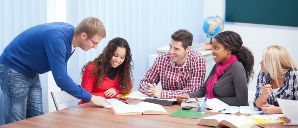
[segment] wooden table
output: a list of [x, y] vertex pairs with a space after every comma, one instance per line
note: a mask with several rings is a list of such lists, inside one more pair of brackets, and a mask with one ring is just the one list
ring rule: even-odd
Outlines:
[[[20, 121], [8, 124], [0, 127], [1, 128], [98, 128], [102, 127], [105, 128], [196, 128], [200, 127], [201, 128], [205, 127], [197, 125], [198, 119], [191, 119], [172, 117], [168, 115], [148, 115], [126, 116], [120, 116], [114, 115], [111, 109], [100, 108], [94, 105], [90, 104], [85, 104], [75, 108], [71, 108], [55, 112], [49, 113], [39, 116]], [[176, 105], [172, 106], [165, 106], [165, 109], [170, 113], [171, 113], [181, 108], [179, 107], [181, 106]], [[279, 124], [270, 124], [264, 127], [285, 127]]]
[[[52, 127], [59, 128], [59, 127], [64, 128], [98, 128], [102, 127], [107, 128], [163, 128], [169, 127], [167, 128], [181, 128], [185, 127], [190, 128], [199, 127], [195, 124], [199, 119], [193, 119], [175, 118], [168, 115], [148, 115], [126, 116], [120, 116], [114, 115], [112, 110], [108, 109], [100, 108], [94, 105], [89, 104], [85, 104], [75, 108], [71, 108], [55, 112], [49, 113], [39, 116], [20, 121], [2, 126], [1, 128], [44, 128]], [[169, 107], [165, 107], [168, 112], [170, 113], [180, 109], [180, 106], [177, 105]]]

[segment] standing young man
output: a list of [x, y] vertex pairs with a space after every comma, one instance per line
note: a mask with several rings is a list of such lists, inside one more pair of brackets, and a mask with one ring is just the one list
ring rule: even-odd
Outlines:
[[[140, 90], [141, 92], [150, 96], [159, 98], [168, 99], [176, 98], [179, 95], [188, 92], [193, 92], [197, 91], [204, 81], [206, 69], [206, 63], [204, 58], [200, 54], [191, 51], [191, 47], [193, 39], [192, 33], [182, 29], [175, 32], [171, 37], [172, 39], [170, 44], [170, 50], [169, 52], [158, 57], [155, 61], [153, 65], [149, 69], [146, 74], [144, 79], [141, 80], [140, 85]], [[159, 90], [155, 85], [161, 81], [162, 90]]]
[[51, 71], [57, 85], [63, 90], [75, 97], [86, 101], [90, 101], [95, 104], [101, 106], [105, 106], [107, 103], [103, 97], [92, 95], [74, 82], [67, 73], [67, 61], [74, 51], [76, 47], [79, 47], [85, 51], [87, 51], [92, 48], [96, 48], [98, 44], [106, 35], [104, 24], [99, 19], [92, 17], [88, 17], [80, 22], [76, 28], [70, 24], [59, 22], [42, 24], [30, 28], [24, 31], [14, 38], [8, 46], [4, 50], [0, 58], [0, 83], [3, 95], [4, 102], [5, 124], [43, 114], [42, 101], [42, 92], [39, 78], [39, 74]]

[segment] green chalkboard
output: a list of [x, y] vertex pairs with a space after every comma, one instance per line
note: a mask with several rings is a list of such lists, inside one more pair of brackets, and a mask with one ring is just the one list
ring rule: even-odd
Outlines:
[[298, 0], [226, 0], [226, 12], [225, 10], [226, 16], [226, 22], [230, 22], [251, 23], [256, 24], [279, 25], [282, 26], [287, 26], [298, 27]]

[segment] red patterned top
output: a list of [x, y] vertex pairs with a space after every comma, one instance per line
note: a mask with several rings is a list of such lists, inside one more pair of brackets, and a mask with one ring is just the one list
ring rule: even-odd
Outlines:
[[98, 76], [94, 76], [93, 72], [92, 74], [92, 70], [94, 66], [94, 64], [92, 63], [88, 63], [90, 64], [87, 64], [83, 73], [81, 85], [83, 85], [81, 86], [93, 95], [100, 96], [101, 96], [105, 98], [109, 98], [103, 93], [107, 90], [111, 88], [113, 88], [116, 92], [116, 94], [114, 97], [118, 96], [116, 95], [120, 93], [122, 93], [121, 92], [118, 87], [118, 75], [115, 76], [114, 80], [111, 80], [109, 77], [105, 76], [104, 76], [103, 80], [100, 85], [97, 85]]

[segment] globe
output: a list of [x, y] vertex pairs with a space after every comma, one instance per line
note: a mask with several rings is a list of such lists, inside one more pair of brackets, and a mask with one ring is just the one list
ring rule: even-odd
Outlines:
[[212, 16], [208, 17], [204, 19], [203, 29], [204, 33], [208, 36], [206, 37], [212, 38], [214, 37], [219, 33], [223, 31], [224, 24], [222, 18], [218, 16]]

